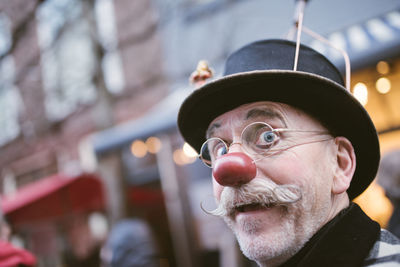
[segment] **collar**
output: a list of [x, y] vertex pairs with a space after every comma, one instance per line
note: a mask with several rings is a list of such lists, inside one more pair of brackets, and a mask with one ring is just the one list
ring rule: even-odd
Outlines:
[[343, 210], [334, 218], [318, 231], [305, 245], [301, 250], [284, 264], [282, 266], [286, 267], [295, 266], [299, 267], [318, 266], [330, 267], [337, 266], [361, 266], [363, 262], [368, 255], [371, 248], [379, 236], [380, 231], [380, 227], [378, 223], [370, 219], [361, 209], [357, 204], [351, 203], [349, 207]]

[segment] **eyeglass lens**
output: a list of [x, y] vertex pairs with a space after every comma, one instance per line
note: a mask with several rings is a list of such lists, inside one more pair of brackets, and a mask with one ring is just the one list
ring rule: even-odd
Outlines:
[[222, 139], [218, 138], [209, 138], [202, 146], [200, 152], [200, 157], [203, 162], [208, 166], [210, 167], [212, 166], [212, 162], [216, 160], [219, 157], [227, 153], [228, 151], [228, 147], [227, 145]]
[[269, 150], [278, 140], [278, 135], [271, 126], [265, 123], [256, 122], [250, 124], [243, 130], [242, 135], [242, 141], [244, 148], [248, 153], [253, 154], [263, 154]]
[[[250, 154], [262, 154], [266, 152], [275, 144], [278, 139], [277, 135], [272, 128], [268, 124], [259, 122], [255, 122], [246, 126], [242, 133], [242, 138], [241, 142], [245, 150]], [[228, 152], [228, 146], [222, 139], [218, 138], [210, 138], [205, 142], [201, 148], [200, 153], [200, 158], [206, 165], [211, 167], [213, 162], [218, 158]]]

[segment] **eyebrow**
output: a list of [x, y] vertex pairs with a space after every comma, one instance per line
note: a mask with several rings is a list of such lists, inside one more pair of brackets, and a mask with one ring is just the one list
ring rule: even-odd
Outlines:
[[214, 123], [207, 129], [206, 134], [206, 138], [208, 138], [213, 135], [213, 134], [215, 130], [216, 129], [220, 127], [222, 125], [219, 123]]
[[259, 117], [264, 117], [268, 119], [279, 119], [286, 128], [286, 123], [282, 115], [276, 111], [272, 109], [266, 107], [264, 108], [257, 108], [249, 110], [246, 115], [246, 120], [247, 120]]
[[[265, 108], [255, 108], [248, 111], [245, 117], [245, 120], [247, 120], [259, 117], [264, 117], [268, 119], [277, 119], [286, 127], [287, 127], [286, 123], [282, 115], [274, 110], [267, 107], [263, 107]], [[207, 129], [206, 134], [206, 138], [208, 138], [213, 135], [214, 131], [220, 127], [221, 127], [221, 124], [217, 122], [218, 123], [214, 123]]]

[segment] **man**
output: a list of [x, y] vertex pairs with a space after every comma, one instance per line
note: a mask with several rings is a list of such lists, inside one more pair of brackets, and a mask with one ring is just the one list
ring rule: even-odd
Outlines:
[[101, 251], [102, 267], [152, 267], [159, 266], [159, 254], [156, 243], [149, 225], [143, 220], [135, 218], [136, 219], [125, 219], [118, 222], [112, 229]]
[[343, 86], [343, 81], [339, 72], [324, 56], [305, 46], [300, 46], [297, 69], [293, 71], [296, 43], [284, 40], [265, 40], [252, 43], [233, 53], [226, 62], [224, 77], [205, 84], [193, 92], [182, 104], [178, 118], [179, 128], [185, 140], [200, 152], [201, 160], [212, 168], [214, 194], [219, 207], [211, 213], [222, 217], [235, 234], [243, 253], [261, 266], [370, 266], [385, 263], [400, 266], [400, 241], [369, 218], [351, 200], [363, 192], [375, 177], [380, 157], [378, 136], [367, 112]]

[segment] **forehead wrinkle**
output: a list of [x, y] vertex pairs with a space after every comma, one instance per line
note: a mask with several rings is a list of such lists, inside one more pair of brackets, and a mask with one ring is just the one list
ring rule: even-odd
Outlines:
[[[285, 113], [283, 112], [283, 108], [279, 105], [271, 107], [267, 106], [257, 106], [248, 110], [247, 112], [244, 112], [244, 114], [240, 116], [243, 120], [243, 122], [246, 121], [253, 119], [262, 117], [271, 120], [277, 119], [287, 128], [287, 124], [285, 118]], [[221, 121], [217, 121], [217, 122], [212, 123], [209, 127], [206, 132], [206, 138], [209, 138], [215, 135], [215, 133], [218, 129], [222, 127], [222, 125]], [[238, 122], [239, 117], [234, 116], [237, 118], [231, 118], [229, 119]]]
[[286, 123], [284, 118], [281, 113], [280, 113], [275, 110], [268, 107], [256, 107], [258, 108], [254, 108], [248, 111], [245, 118], [248, 120], [254, 118], [260, 117], [264, 117], [268, 119], [279, 119], [283, 124], [286, 128]]

